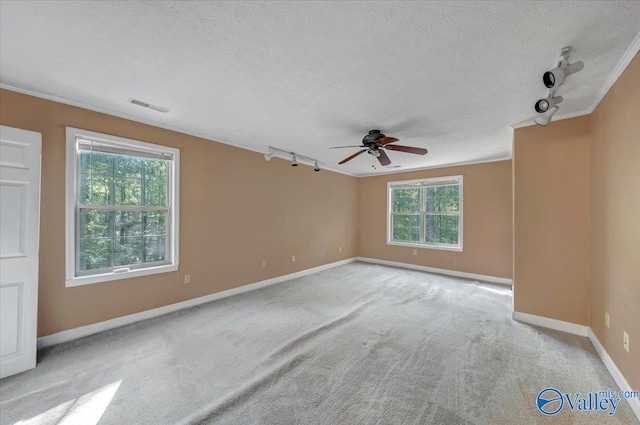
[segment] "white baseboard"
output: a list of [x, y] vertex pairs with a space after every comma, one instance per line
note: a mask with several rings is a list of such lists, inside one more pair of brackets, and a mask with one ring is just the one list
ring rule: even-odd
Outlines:
[[[638, 388], [634, 389], [631, 387], [621, 372], [615, 364], [612, 359], [602, 345], [591, 328], [588, 328], [588, 337], [592, 344], [595, 350], [610, 373], [620, 390], [631, 391], [633, 390], [640, 391]], [[636, 416], [640, 421], [640, 399], [636, 398], [634, 399], [626, 399]]]
[[585, 337], [587, 337], [589, 328], [586, 326], [564, 321], [543, 317], [525, 313], [514, 311], [512, 315], [512, 318], [517, 321], [534, 325], [547, 328], [569, 333]]
[[[632, 391], [634, 390], [629, 384], [595, 335], [590, 327], [585, 326], [549, 318], [513, 311], [513, 319], [522, 322], [542, 327], [553, 329], [581, 336], [588, 337], [597, 353], [618, 386], [619, 390]], [[634, 399], [626, 399], [636, 416], [640, 419], [640, 399], [636, 398]]]
[[365, 257], [357, 257], [356, 260], [358, 261], [383, 265], [409, 269], [421, 271], [458, 277], [488, 282], [510, 285], [512, 285], [512, 279], [490, 276], [464, 272], [437, 268], [413, 264], [397, 262]]
[[44, 348], [70, 341], [105, 331], [162, 315], [246, 292], [258, 289], [332, 268], [356, 261], [356, 257], [343, 260], [281, 276], [200, 297], [171, 304], [161, 307], [88, 325], [67, 330], [38, 338], [37, 343], [38, 349]]

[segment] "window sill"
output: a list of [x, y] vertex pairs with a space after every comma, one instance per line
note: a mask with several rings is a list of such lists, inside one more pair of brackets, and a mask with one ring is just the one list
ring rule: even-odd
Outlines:
[[391, 241], [387, 241], [387, 245], [401, 246], [425, 249], [442, 250], [446, 251], [463, 252], [462, 246], [454, 246], [432, 245], [426, 244], [405, 242]]
[[178, 271], [178, 264], [168, 264], [170, 265], [165, 265], [140, 269], [136, 269], [125, 272], [113, 273], [115, 272], [95, 275], [74, 277], [66, 280], [65, 287], [73, 287], [96, 283], [118, 280], [169, 272]]

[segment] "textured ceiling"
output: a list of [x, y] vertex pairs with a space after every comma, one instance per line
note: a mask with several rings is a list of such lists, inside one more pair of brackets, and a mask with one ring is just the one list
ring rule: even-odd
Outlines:
[[[533, 102], [546, 94], [541, 82], [541, 73], [554, 66], [561, 46], [572, 45], [571, 61], [583, 60], [585, 70], [568, 78], [558, 93], [566, 97], [557, 117], [585, 112], [640, 30], [640, 2], [586, 1], [552, 2], [48, 2], [0, 2], [0, 79], [3, 84], [93, 107], [264, 152], [269, 145], [319, 159], [325, 166], [358, 175], [511, 157], [512, 126], [533, 117]], [[358, 144], [365, 133], [374, 127], [401, 139], [399, 144], [426, 147], [430, 153], [426, 157], [389, 151], [394, 168], [372, 167], [372, 157], [364, 154], [342, 167], [336, 164], [356, 149], [329, 150], [329, 146]], [[126, 103], [131, 97], [171, 109], [166, 115]]]

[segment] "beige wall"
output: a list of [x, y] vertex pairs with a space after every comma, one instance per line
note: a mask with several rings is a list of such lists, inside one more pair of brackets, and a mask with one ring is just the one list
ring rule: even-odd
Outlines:
[[[38, 332], [40, 336], [153, 308], [356, 256], [357, 178], [326, 171], [315, 173], [308, 165], [292, 168], [285, 160], [275, 159], [267, 163], [261, 154], [78, 108], [3, 90], [0, 94], [0, 124], [39, 132], [43, 135]], [[177, 272], [69, 288], [65, 287], [65, 132], [64, 125], [181, 148], [180, 268]], [[184, 274], [191, 274], [192, 282], [187, 285], [180, 285]], [[267, 260], [268, 268], [262, 268], [262, 259]], [[296, 255], [296, 262], [292, 264], [291, 255]]]
[[552, 122], [548, 127], [532, 126], [515, 130], [513, 156], [514, 176], [514, 307], [515, 311], [586, 325], [588, 323], [589, 271], [590, 145], [589, 116]]
[[[640, 55], [637, 55], [599, 105], [591, 116], [592, 143], [591, 148], [591, 280], [590, 325], [598, 338], [634, 390], [640, 388]], [[630, 353], [625, 352], [622, 345], [623, 330], [630, 335]], [[610, 313], [610, 329], [604, 326], [604, 312]]]
[[[420, 265], [505, 278], [512, 278], [512, 226], [511, 215], [512, 199], [511, 176], [511, 160], [488, 163], [444, 168], [362, 178], [358, 182], [359, 213], [358, 228], [358, 252], [359, 256]], [[412, 254], [413, 248], [386, 244], [387, 182], [453, 175], [463, 175], [463, 248], [463, 252], [418, 248], [416, 257]]]

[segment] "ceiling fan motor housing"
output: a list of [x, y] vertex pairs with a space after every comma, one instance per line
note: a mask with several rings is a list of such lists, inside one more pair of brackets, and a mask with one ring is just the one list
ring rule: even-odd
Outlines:
[[368, 134], [364, 136], [363, 141], [362, 140], [363, 145], [370, 145], [385, 137], [386, 136], [379, 131], [381, 130], [370, 130]]

